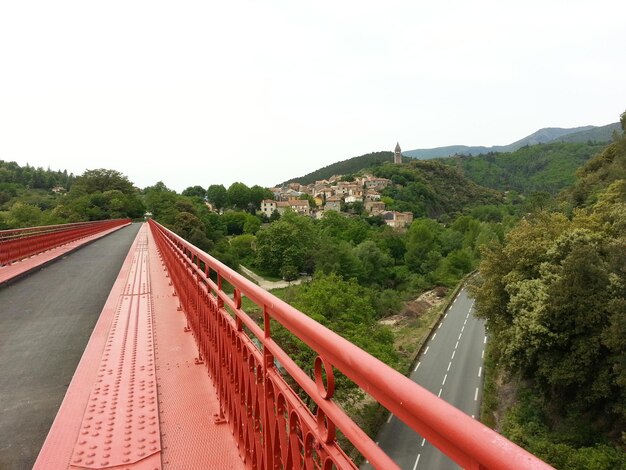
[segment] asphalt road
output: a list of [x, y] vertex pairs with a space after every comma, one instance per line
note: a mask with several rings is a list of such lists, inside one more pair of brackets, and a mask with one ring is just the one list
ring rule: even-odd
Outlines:
[[[472, 417], [478, 416], [482, 390], [483, 373], [482, 368], [486, 339], [483, 321], [475, 318], [473, 314], [473, 299], [469, 298], [466, 290], [462, 289], [445, 315], [437, 329], [432, 334], [410, 377], [414, 381], [453, 405]], [[402, 422], [392, 416], [380, 431], [377, 442], [382, 449], [404, 470], [446, 470], [459, 468], [456, 464]], [[367, 469], [373, 468], [366, 463], [362, 468]]]
[[55, 416], [87, 342], [140, 225], [133, 223], [72, 253], [0, 290], [0, 469], [13, 470], [28, 469], [32, 467]]

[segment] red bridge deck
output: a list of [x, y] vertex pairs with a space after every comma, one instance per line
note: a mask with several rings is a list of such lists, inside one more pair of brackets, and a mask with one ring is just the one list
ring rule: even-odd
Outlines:
[[195, 364], [197, 349], [191, 334], [184, 331], [186, 324], [184, 315], [177, 309], [178, 303], [162, 265], [148, 226], [144, 225], [135, 239], [91, 337], [56, 418], [35, 465], [39, 469], [73, 468], [88, 469], [120, 468], [147, 469], [174, 468], [180, 469], [245, 468], [227, 425], [215, 424], [214, 415], [219, 413], [219, 405], [205, 368]]

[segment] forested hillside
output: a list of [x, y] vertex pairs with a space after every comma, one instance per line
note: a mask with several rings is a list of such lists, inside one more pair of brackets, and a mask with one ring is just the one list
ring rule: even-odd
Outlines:
[[[486, 420], [498, 426], [504, 434], [560, 469], [608, 469], [626, 468], [625, 439], [626, 415], [626, 138], [622, 137], [584, 165], [578, 172], [575, 186], [561, 196], [565, 212], [538, 212], [528, 216], [509, 232], [504, 243], [495, 243], [484, 250], [480, 267], [482, 282], [475, 292], [478, 311], [486, 320], [490, 338], [488, 354], [489, 374], [486, 387]], [[515, 391], [515, 400], [511, 401], [511, 390]]]
[[381, 192], [388, 209], [402, 211], [412, 212], [415, 217], [426, 217], [450, 219], [456, 215], [467, 211], [474, 206], [496, 204], [503, 202], [503, 198], [500, 193], [478, 185], [453, 168], [434, 161], [425, 161], [413, 160], [405, 165], [385, 164], [371, 169], [375, 176], [391, 179], [392, 184]]
[[564, 188], [574, 183], [576, 170], [593, 156], [602, 150], [607, 145], [587, 142], [581, 143], [560, 143], [540, 144], [522, 148], [514, 152], [508, 153], [493, 153], [475, 156], [458, 156], [437, 160], [447, 165], [455, 166], [468, 178], [480, 185], [502, 191], [513, 190], [520, 193], [529, 194], [540, 191], [555, 194]]
[[137, 218], [143, 215], [144, 207], [140, 200], [138, 191], [126, 177], [117, 171], [100, 169], [87, 171], [77, 178], [67, 172], [45, 170], [28, 166], [22, 168], [14, 162], [0, 162], [0, 229], [14, 228], [126, 217]]
[[[576, 170], [589, 159], [609, 144], [590, 140], [581, 142], [557, 142], [527, 146], [511, 152], [489, 153], [474, 156], [460, 155], [428, 161], [436, 161], [446, 165], [456, 167], [462, 174], [478, 185], [500, 191], [512, 190], [524, 194], [531, 194], [537, 192], [544, 192], [555, 194], [574, 183]], [[357, 157], [330, 165], [298, 178], [293, 178], [285, 183], [298, 182], [302, 184], [309, 184], [315, 181], [329, 178], [334, 175], [349, 175], [365, 170], [374, 171], [374, 168], [393, 161], [393, 152], [378, 152]], [[403, 157], [403, 163], [412, 163], [422, 161], [411, 158]]]

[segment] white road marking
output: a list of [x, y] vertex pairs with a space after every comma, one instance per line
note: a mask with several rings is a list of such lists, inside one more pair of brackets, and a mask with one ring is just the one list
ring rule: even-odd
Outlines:
[[451, 365], [452, 361], [450, 361], [447, 368], [447, 372], [449, 372]]
[[424, 437], [421, 444], [422, 448], [424, 446], [426, 441]]
[[442, 384], [442, 386], [444, 386], [447, 378], [447, 374], [445, 374]]
[[484, 348], [481, 353], [481, 358], [484, 359]]
[[420, 366], [421, 362], [418, 362], [414, 370], [414, 372], [417, 371]]
[[454, 299], [456, 300], [453, 301], [453, 303], [456, 303], [458, 299], [458, 297]]
[[453, 351], [451, 358], [451, 360], [453, 360], [455, 355], [455, 352], [457, 351]]
[[463, 332], [465, 327], [465, 324], [464, 324], [461, 330], [461, 332]]
[[442, 325], [442, 323], [439, 323], [438, 329], [440, 329]]
[[460, 333], [458, 337], [458, 340], [460, 340], [462, 335], [462, 333]]
[[442, 389], [440, 389], [438, 393], [438, 397], [441, 397]]
[[393, 414], [391, 414], [387, 420], [387, 423], [391, 423], [390, 422], [393, 416]]
[[481, 376], [482, 370], [482, 366], [479, 367], [478, 377], [480, 378]]
[[484, 339], [484, 344], [486, 344], [487, 338], [487, 336], [485, 336]]
[[448, 314], [447, 313], [444, 315], [444, 319], [447, 318]]
[[475, 391], [475, 395], [474, 400], [477, 401], [478, 394], [479, 388], [478, 390], [478, 386]]
[[429, 349], [429, 347], [428, 345], [424, 352], [425, 355], [428, 351]]
[[475, 419], [475, 415], [471, 415], [472, 419]]
[[432, 338], [431, 341], [434, 340], [437, 334], [438, 333], [435, 333]]
[[413, 470], [416, 470], [417, 467], [421, 456], [421, 454], [418, 454], [416, 461], [414, 465]]
[[456, 350], [458, 347], [459, 341], [457, 341], [454, 349]]

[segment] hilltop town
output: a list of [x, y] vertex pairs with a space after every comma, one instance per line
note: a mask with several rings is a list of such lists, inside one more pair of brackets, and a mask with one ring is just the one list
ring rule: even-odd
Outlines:
[[[388, 226], [399, 229], [408, 227], [413, 222], [413, 214], [409, 212], [402, 212], [386, 210], [385, 203], [381, 199], [380, 191], [391, 184], [391, 180], [366, 173], [360, 176], [348, 177], [341, 175], [334, 175], [327, 179], [318, 180], [311, 184], [305, 185], [295, 182], [279, 187], [269, 188], [274, 195], [273, 199], [264, 199], [261, 203], [261, 211], [268, 219], [276, 211], [281, 215], [287, 210], [291, 210], [299, 214], [321, 219], [326, 211], [331, 211], [347, 213], [355, 212], [355, 208], [371, 216], [380, 216]], [[397, 142], [394, 153], [394, 164], [402, 164], [402, 156], [400, 147]]]

